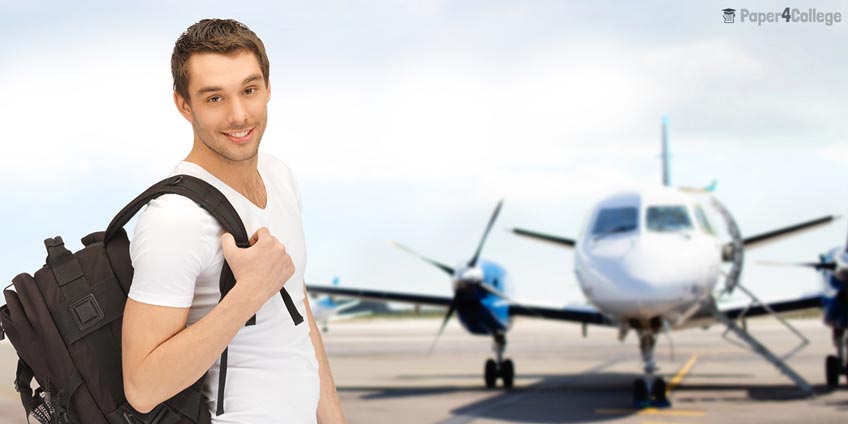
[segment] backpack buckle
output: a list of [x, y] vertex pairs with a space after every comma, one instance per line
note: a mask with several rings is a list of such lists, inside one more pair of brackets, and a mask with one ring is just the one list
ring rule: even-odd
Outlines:
[[72, 313], [72, 316], [80, 331], [84, 331], [96, 324], [104, 318], [104, 314], [93, 293], [75, 302], [69, 306]]

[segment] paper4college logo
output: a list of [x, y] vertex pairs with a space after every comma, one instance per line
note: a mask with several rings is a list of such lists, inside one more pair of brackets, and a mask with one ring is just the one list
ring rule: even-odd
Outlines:
[[[765, 24], [784, 23], [807, 24], [822, 24], [829, 26], [842, 22], [843, 18], [842, 12], [826, 11], [821, 11], [815, 8], [810, 8], [803, 10], [796, 8], [785, 7], [784, 9], [770, 12], [754, 10], [754, 11], [744, 8], [740, 9], [740, 24], [755, 24], [758, 26]], [[736, 9], [730, 8], [722, 9], [724, 23], [734, 23], [736, 16]]]

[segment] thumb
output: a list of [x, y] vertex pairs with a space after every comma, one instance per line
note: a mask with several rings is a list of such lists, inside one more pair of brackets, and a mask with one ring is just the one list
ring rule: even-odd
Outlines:
[[236, 252], [238, 248], [235, 243], [234, 237], [229, 233], [225, 232], [220, 238], [223, 252], [225, 258], [230, 258]]

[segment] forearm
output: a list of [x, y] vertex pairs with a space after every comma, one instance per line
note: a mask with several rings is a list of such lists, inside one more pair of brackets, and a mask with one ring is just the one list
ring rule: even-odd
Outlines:
[[341, 407], [340, 401], [333, 378], [328, 358], [325, 351], [321, 334], [312, 316], [310, 307], [307, 300], [307, 312], [310, 328], [310, 336], [315, 352], [319, 367], [320, 393], [320, 397], [317, 412], [317, 419], [319, 424], [342, 424], [347, 422]]
[[217, 305], [201, 320], [177, 333], [159, 345], [143, 358], [124, 368], [125, 391], [132, 405], [141, 412], [145, 409], [152, 409], [156, 405], [170, 398], [197, 381], [214, 363], [239, 330], [255, 311], [251, 303], [234, 290]]

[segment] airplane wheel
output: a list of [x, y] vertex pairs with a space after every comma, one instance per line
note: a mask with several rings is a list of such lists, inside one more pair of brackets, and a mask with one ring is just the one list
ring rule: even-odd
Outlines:
[[497, 365], [494, 360], [490, 359], [486, 361], [484, 374], [485, 382], [487, 388], [494, 388], [496, 383], [498, 374], [498, 370]]
[[513, 387], [514, 379], [514, 367], [513, 363], [511, 359], [507, 359], [501, 364], [500, 371], [501, 377], [503, 381], [504, 387], [508, 389]]
[[648, 389], [646, 382], [642, 379], [636, 379], [633, 383], [633, 404], [635, 409], [641, 409], [650, 406], [650, 401]]
[[846, 378], [846, 383], [848, 383], [848, 366], [847, 368], [844, 364], [841, 368], [842, 375], [843, 374], [844, 374]]
[[659, 407], [669, 407], [670, 403], [667, 396], [667, 386], [665, 380], [660, 377], [654, 380], [653, 386], [651, 390], [652, 398], [654, 406]]
[[841, 369], [841, 365], [838, 358], [832, 355], [828, 355], [826, 359], [825, 368], [827, 385], [831, 387], [836, 387], [838, 384], [839, 377]]

